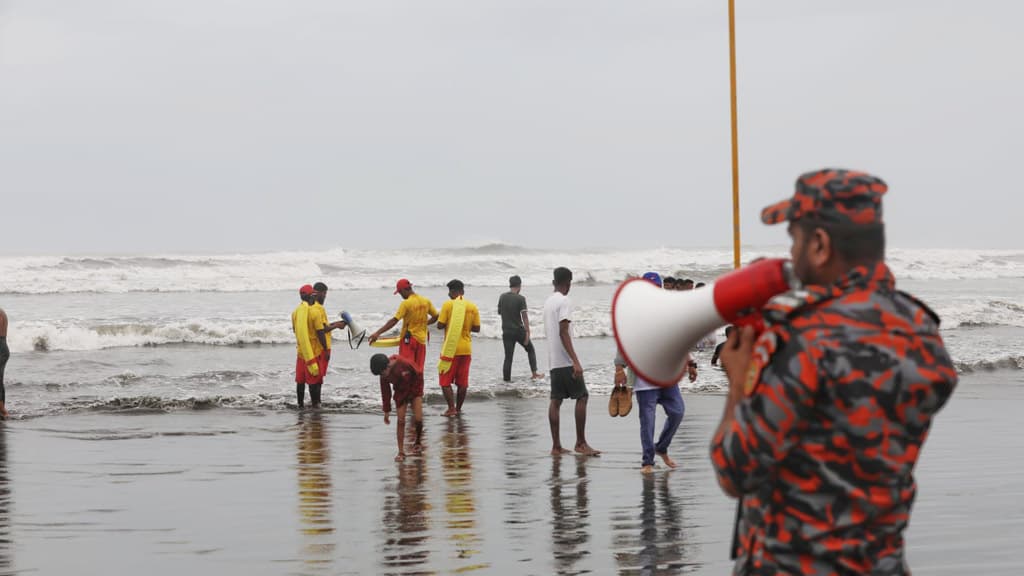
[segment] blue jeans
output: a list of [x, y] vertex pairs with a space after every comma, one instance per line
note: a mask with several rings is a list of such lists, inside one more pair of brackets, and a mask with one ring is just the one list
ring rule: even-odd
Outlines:
[[[644, 390], [636, 392], [641, 428], [641, 440], [643, 451], [643, 465], [653, 465], [655, 453], [662, 454], [667, 453], [668, 448], [683, 418], [685, 411], [685, 405], [678, 385], [650, 390]], [[654, 439], [655, 417], [657, 404], [661, 404], [666, 414], [666, 420], [659, 438], [655, 445]]]

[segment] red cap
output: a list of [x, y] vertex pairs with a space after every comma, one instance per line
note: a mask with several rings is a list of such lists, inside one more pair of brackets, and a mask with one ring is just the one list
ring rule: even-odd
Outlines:
[[307, 284], [308, 285], [303, 285], [299, 290], [300, 295], [310, 295], [314, 293], [314, 290], [312, 286]]
[[401, 290], [406, 289], [411, 289], [413, 284], [407, 279], [403, 278], [398, 280], [396, 284], [396, 288], [394, 294], [398, 294]]

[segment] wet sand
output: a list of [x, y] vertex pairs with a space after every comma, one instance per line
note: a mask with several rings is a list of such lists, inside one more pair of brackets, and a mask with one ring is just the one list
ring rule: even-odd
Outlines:
[[[545, 399], [504, 397], [467, 403], [462, 419], [442, 419], [438, 404], [426, 406], [426, 453], [401, 464], [394, 463], [394, 421], [387, 427], [379, 415], [218, 409], [170, 413], [80, 414], [10, 423], [0, 432], [0, 573], [211, 574], [432, 574], [465, 572], [514, 574], [724, 574], [730, 569], [727, 553], [735, 505], [714, 484], [706, 448], [721, 408], [722, 396], [689, 394], [684, 422], [670, 451], [681, 468], [640, 475], [637, 414], [611, 419], [606, 412], [607, 396], [594, 396], [589, 412], [589, 440], [605, 453], [599, 458], [550, 457]], [[991, 575], [1017, 572], [1016, 545], [1024, 528], [1024, 490], [1019, 481], [1024, 440], [1013, 425], [1024, 398], [1024, 377], [1015, 373], [970, 374], [939, 419], [919, 467], [919, 494], [907, 540], [912, 569], [921, 574], [959, 574], [969, 567]], [[563, 405], [563, 444], [572, 445], [571, 409]]]

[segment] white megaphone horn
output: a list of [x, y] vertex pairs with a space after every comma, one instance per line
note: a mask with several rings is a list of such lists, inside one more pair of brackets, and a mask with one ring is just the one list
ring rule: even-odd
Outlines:
[[346, 322], [348, 333], [348, 337], [350, 348], [357, 349], [365, 339], [366, 335], [366, 330], [361, 328], [352, 318], [350, 314], [346, 311], [342, 311], [340, 315], [342, 319]]
[[727, 324], [735, 322], [749, 312], [759, 310], [774, 296], [800, 286], [788, 259], [764, 259], [722, 276], [708, 286], [684, 292], [663, 290], [643, 279], [630, 279], [619, 286], [612, 303], [612, 325], [618, 347], [625, 361], [640, 378], [658, 386], [671, 386], [680, 381], [686, 370], [685, 356], [705, 335]]

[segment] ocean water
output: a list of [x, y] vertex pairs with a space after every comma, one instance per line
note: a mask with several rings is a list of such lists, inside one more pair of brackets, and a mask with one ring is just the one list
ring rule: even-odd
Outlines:
[[[548, 251], [500, 245], [470, 248], [387, 251], [336, 249], [318, 252], [282, 252], [253, 254], [0, 257], [0, 304], [10, 315], [9, 343], [13, 355], [7, 369], [8, 405], [17, 419], [87, 410], [187, 410], [215, 406], [279, 410], [294, 404], [291, 373], [294, 356], [289, 314], [297, 303], [296, 289], [301, 284], [324, 280], [331, 288], [326, 305], [332, 318], [347, 309], [364, 329], [375, 330], [393, 314], [401, 299], [391, 289], [398, 278], [406, 277], [438, 307], [447, 297], [444, 283], [455, 277], [467, 283], [466, 297], [480, 306], [483, 326], [474, 343], [471, 401], [502, 395], [544, 396], [546, 384], [529, 382], [525, 353], [518, 348], [512, 386], [500, 382], [501, 345], [496, 303], [512, 273], [522, 276], [542, 373], [548, 365], [541, 310], [550, 290], [551, 269], [563, 265], [575, 270], [573, 332], [591, 389], [598, 393], [610, 391], [614, 350], [609, 311], [614, 288], [625, 276], [651, 270], [708, 282], [731, 269], [732, 250], [686, 249]], [[887, 255], [900, 287], [925, 301], [942, 317], [945, 340], [962, 372], [1024, 370], [1024, 250], [896, 250]], [[341, 331], [324, 391], [328, 410], [377, 411], [379, 402], [375, 379], [368, 373], [368, 357], [378, 349], [350, 350]], [[709, 350], [699, 353], [700, 377], [688, 386], [692, 392], [722, 393], [724, 375], [708, 364]], [[436, 336], [428, 351], [428, 402], [438, 401], [437, 388], [429, 385], [440, 341]], [[786, 247], [745, 248], [744, 258], [786, 256]]]
[[[0, 258], [0, 304], [11, 318], [7, 394], [14, 421], [0, 424], [0, 574], [40, 573], [397, 574], [467, 573], [574, 574], [726, 574], [735, 503], [719, 492], [706, 450], [722, 407], [725, 379], [709, 362], [710, 349], [698, 353], [699, 378], [686, 386], [686, 417], [670, 450], [680, 469], [640, 475], [637, 411], [622, 419], [604, 415], [615, 347], [609, 320], [611, 296], [621, 278], [651, 269], [708, 282], [731, 268], [729, 250], [539, 251], [499, 245], [465, 249], [394, 252], [336, 250], [306, 253]], [[1024, 525], [1016, 418], [1024, 391], [1024, 251], [892, 250], [889, 258], [900, 287], [923, 299], [942, 316], [946, 341], [962, 375], [960, 386], [937, 420], [917, 468], [918, 496], [906, 540], [913, 570], [925, 574], [1017, 574], [1016, 545]], [[292, 379], [295, 352], [289, 322], [299, 285], [322, 279], [332, 287], [326, 305], [332, 317], [345, 309], [371, 331], [388, 319], [400, 301], [391, 288], [398, 277], [407, 277], [438, 306], [446, 298], [445, 282], [460, 277], [481, 309], [484, 329], [475, 338], [470, 394], [461, 419], [446, 419], [434, 376], [438, 338], [428, 348], [425, 454], [396, 465], [394, 426], [382, 423], [376, 379], [368, 372], [369, 346], [351, 350], [338, 332], [321, 412], [295, 412]], [[600, 458], [548, 457], [547, 382], [531, 382], [524, 352], [517, 349], [512, 384], [500, 382], [501, 345], [496, 303], [511, 273], [523, 276], [542, 372], [548, 367], [541, 313], [553, 266], [574, 269], [575, 341], [592, 392], [587, 439], [604, 453]], [[745, 250], [745, 258], [786, 255], [783, 246]], [[562, 408], [562, 441], [571, 439], [571, 410]]]

